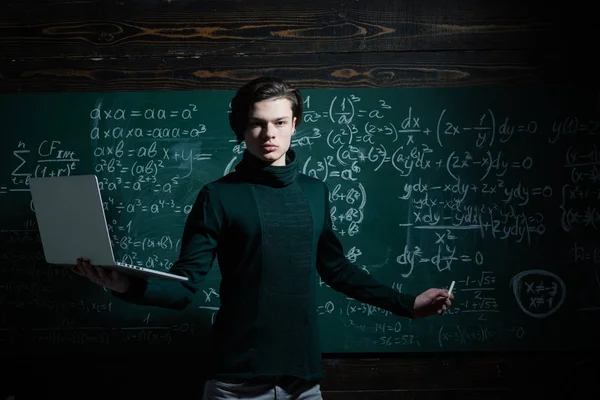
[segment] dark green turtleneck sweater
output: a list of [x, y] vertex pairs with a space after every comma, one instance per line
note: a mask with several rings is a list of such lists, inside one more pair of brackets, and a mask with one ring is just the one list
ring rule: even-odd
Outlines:
[[213, 325], [212, 361], [214, 378], [245, 378], [289, 375], [311, 380], [323, 377], [315, 295], [319, 274], [330, 287], [355, 299], [390, 311], [401, 316], [412, 317], [415, 298], [378, 283], [373, 277], [347, 260], [342, 247], [331, 226], [328, 188], [323, 182], [299, 173], [293, 149], [287, 152], [287, 166], [266, 166], [247, 151], [233, 172], [203, 187], [188, 217], [183, 234], [180, 256], [170, 271], [188, 277], [190, 282], [182, 283], [171, 281], [133, 279], [128, 293], [115, 295], [131, 303], [181, 309], [188, 305], [216, 258], [221, 269], [220, 307]]

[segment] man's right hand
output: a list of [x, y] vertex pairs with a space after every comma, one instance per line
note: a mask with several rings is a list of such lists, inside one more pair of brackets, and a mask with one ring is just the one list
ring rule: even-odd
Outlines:
[[129, 277], [125, 274], [115, 270], [106, 269], [101, 267], [94, 266], [90, 264], [89, 260], [79, 258], [73, 270], [77, 274], [87, 278], [94, 283], [120, 293], [124, 293], [129, 289], [130, 283]]

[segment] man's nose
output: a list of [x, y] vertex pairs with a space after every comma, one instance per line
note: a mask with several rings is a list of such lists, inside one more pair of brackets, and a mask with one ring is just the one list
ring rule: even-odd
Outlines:
[[273, 124], [266, 124], [263, 129], [262, 132], [263, 136], [270, 138], [275, 137], [275, 134], [276, 130]]

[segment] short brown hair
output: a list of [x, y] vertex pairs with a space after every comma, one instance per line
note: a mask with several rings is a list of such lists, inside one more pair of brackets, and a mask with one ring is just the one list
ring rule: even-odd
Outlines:
[[231, 111], [229, 117], [229, 123], [236, 136], [239, 144], [244, 140], [244, 133], [248, 124], [248, 114], [255, 103], [265, 100], [283, 98], [290, 100], [292, 107], [293, 116], [296, 117], [296, 127], [302, 122], [303, 104], [303, 100], [299, 90], [293, 87], [288, 83], [278, 78], [272, 77], [260, 77], [249, 82], [240, 87], [237, 92], [231, 103]]

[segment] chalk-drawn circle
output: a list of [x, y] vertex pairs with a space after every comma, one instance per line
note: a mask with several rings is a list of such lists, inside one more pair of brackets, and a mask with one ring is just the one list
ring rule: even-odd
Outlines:
[[552, 195], [552, 187], [546, 185], [542, 191], [542, 195], [547, 198], [551, 197]]
[[[513, 277], [510, 284], [512, 286], [516, 301], [523, 312], [531, 317], [540, 319], [545, 318], [551, 315], [559, 309], [565, 301], [566, 293], [566, 287], [562, 279], [557, 275], [551, 272], [539, 269], [535, 269], [521, 272]], [[544, 284], [541, 288], [534, 288], [526, 283], [524, 278], [529, 276], [536, 277], [543, 277], [537, 281], [540, 282], [541, 280], [550, 281], [554, 284], [547, 289]], [[537, 311], [523, 304], [523, 300], [529, 293], [530, 291], [537, 296], [532, 303], [540, 307], [540, 311]], [[536, 300], [544, 300], [544, 296], [549, 296], [553, 296], [549, 306], [545, 306], [541, 304]], [[556, 295], [556, 301], [553, 300]], [[542, 293], [546, 291], [549, 293]]]

